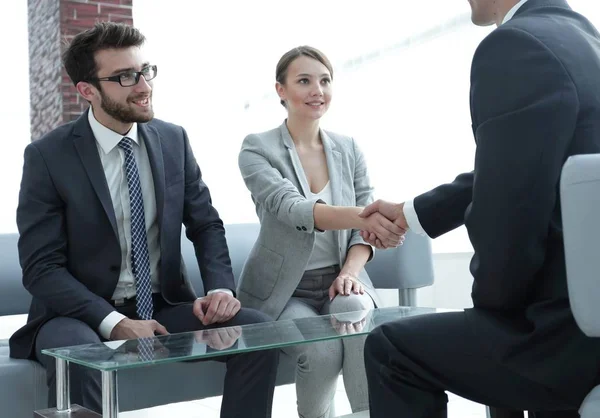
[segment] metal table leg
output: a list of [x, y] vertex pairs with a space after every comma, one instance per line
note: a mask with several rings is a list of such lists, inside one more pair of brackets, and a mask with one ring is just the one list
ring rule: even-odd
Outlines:
[[102, 371], [102, 400], [103, 418], [118, 418], [118, 404], [117, 371]]
[[[57, 404], [56, 408], [51, 408], [43, 410], [34, 411], [34, 418], [99, 418], [100, 415], [78, 405], [71, 405], [70, 398], [69, 367], [69, 362], [60, 358], [56, 358], [56, 380]], [[117, 417], [117, 415], [104, 415], [104, 417]]]
[[69, 369], [69, 362], [60, 358], [56, 358], [56, 380], [57, 402], [57, 406], [56, 410], [59, 412], [69, 412], [71, 408], [70, 399]]

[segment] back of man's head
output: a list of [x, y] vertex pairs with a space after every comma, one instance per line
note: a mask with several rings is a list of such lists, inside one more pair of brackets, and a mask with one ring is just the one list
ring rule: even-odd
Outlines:
[[95, 59], [96, 52], [106, 49], [117, 49], [133, 47], [141, 47], [145, 40], [144, 35], [137, 29], [131, 26], [122, 23], [108, 22], [100, 22], [93, 25], [95, 26], [76, 35], [63, 53], [62, 59], [66, 70], [74, 85], [81, 81], [87, 81], [99, 88], [98, 83], [93, 81], [97, 74], [97, 65]]

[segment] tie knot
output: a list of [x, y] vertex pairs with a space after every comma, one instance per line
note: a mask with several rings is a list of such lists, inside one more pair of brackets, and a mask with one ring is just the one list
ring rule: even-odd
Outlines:
[[117, 145], [126, 151], [131, 151], [132, 149], [132, 139], [128, 137], [123, 137], [123, 139]]

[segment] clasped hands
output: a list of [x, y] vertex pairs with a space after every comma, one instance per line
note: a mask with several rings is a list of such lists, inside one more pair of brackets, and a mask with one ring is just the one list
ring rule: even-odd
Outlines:
[[404, 203], [396, 204], [382, 200], [378, 200], [363, 209], [359, 216], [364, 219], [364, 225], [361, 229], [361, 236], [365, 241], [379, 249], [383, 249], [395, 247], [402, 245], [406, 231], [408, 230], [408, 225], [403, 211]]
[[[193, 314], [200, 320], [204, 326], [225, 322], [231, 319], [239, 312], [241, 305], [238, 299], [225, 292], [216, 292], [201, 298], [196, 299], [193, 305]], [[165, 327], [155, 320], [134, 320], [129, 318], [125, 318], [118, 323], [113, 329], [110, 336], [110, 340], [124, 340], [153, 337], [156, 335], [167, 335], [168, 331]]]

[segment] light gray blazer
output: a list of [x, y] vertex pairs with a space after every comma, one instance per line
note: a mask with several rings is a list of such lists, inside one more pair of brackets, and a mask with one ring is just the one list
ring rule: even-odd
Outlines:
[[[277, 319], [297, 287], [305, 271], [314, 246], [316, 230], [314, 224], [313, 208], [317, 201], [311, 197], [309, 186], [291, 136], [284, 121], [280, 127], [263, 133], [249, 135], [244, 139], [238, 161], [242, 176], [252, 196], [261, 225], [260, 233], [241, 273], [237, 294], [242, 306], [259, 310]], [[320, 134], [324, 147], [332, 192], [332, 206], [365, 206], [372, 202], [372, 191], [363, 155], [352, 138], [322, 130]], [[365, 244], [358, 230], [341, 230], [333, 232], [339, 251], [339, 264], [343, 267], [349, 247], [358, 244]], [[381, 305], [368, 274], [363, 268], [358, 277], [377, 306]]]

